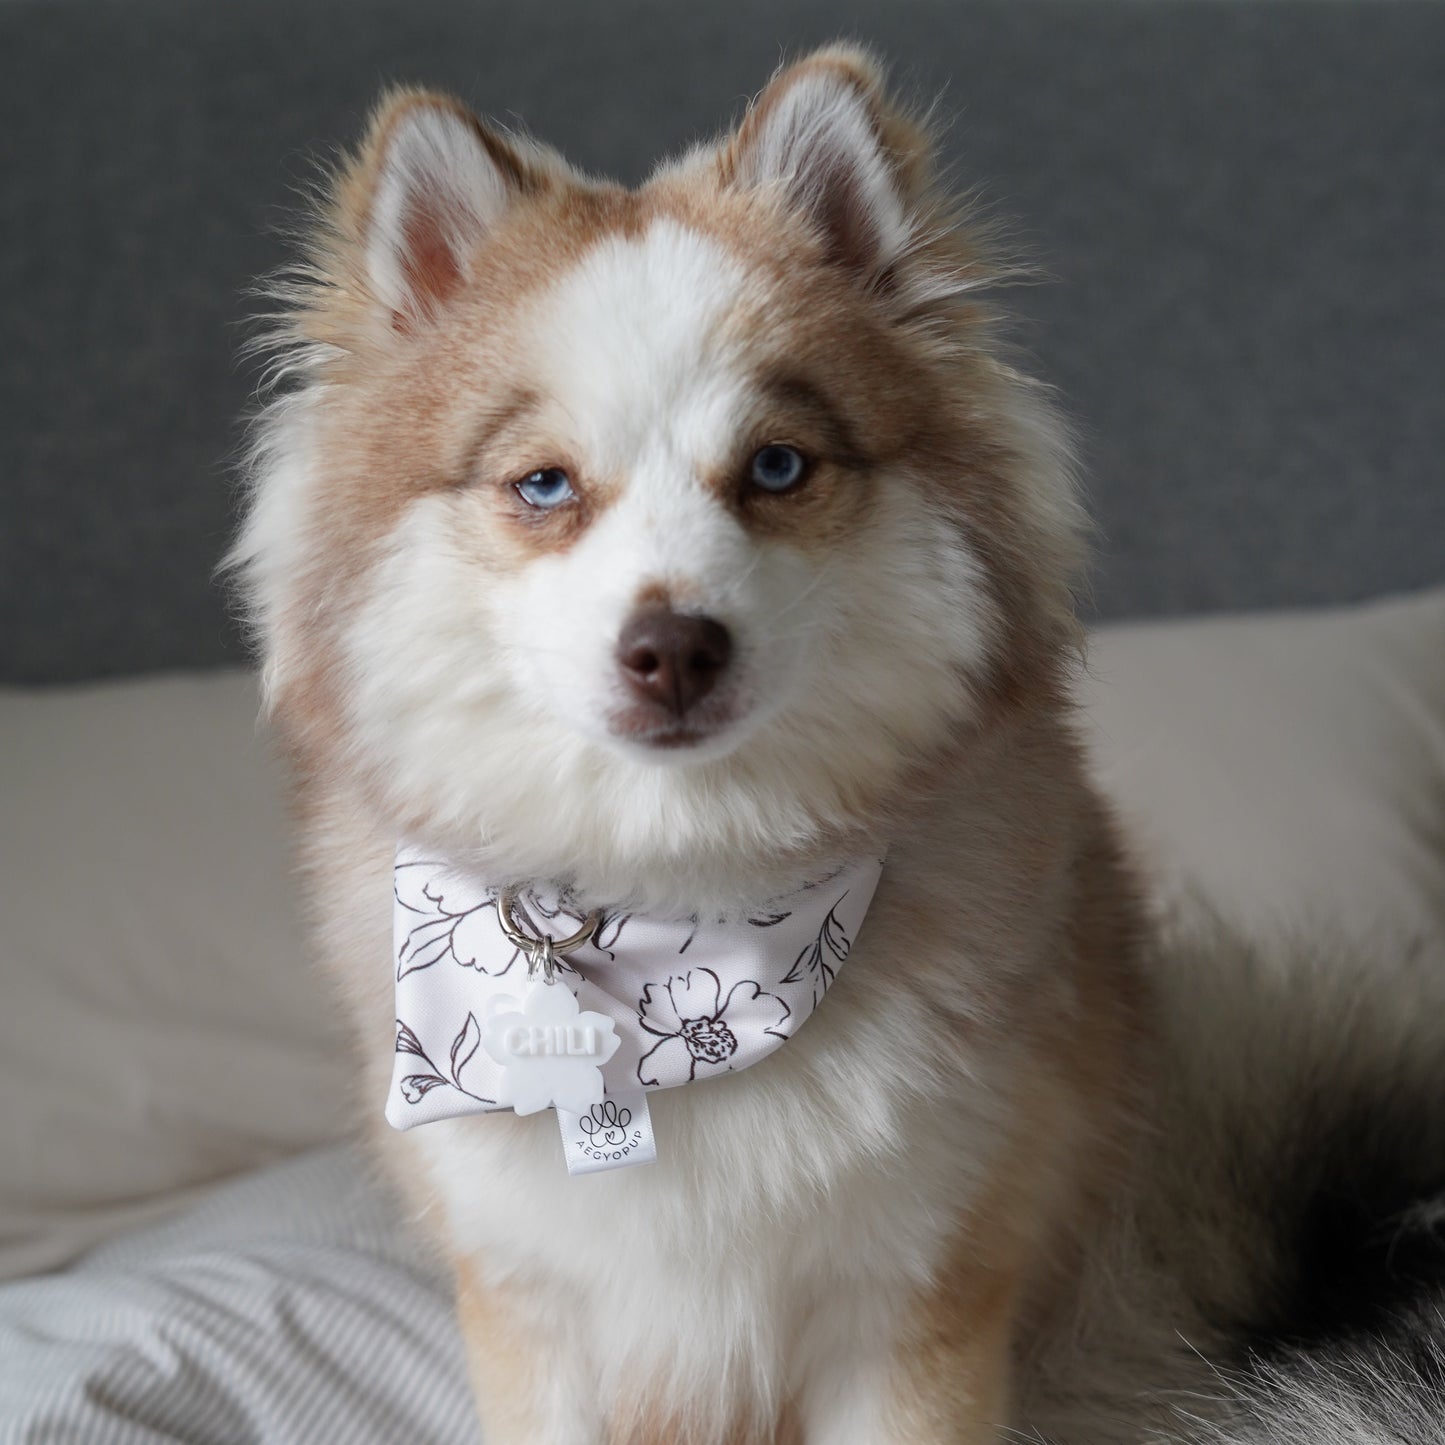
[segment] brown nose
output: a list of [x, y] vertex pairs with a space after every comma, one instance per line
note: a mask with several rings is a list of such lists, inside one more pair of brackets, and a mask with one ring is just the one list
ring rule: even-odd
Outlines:
[[682, 615], [662, 606], [637, 611], [622, 628], [616, 654], [620, 671], [634, 694], [644, 701], [660, 704], [680, 718], [711, 690], [730, 659], [733, 644], [727, 629], [713, 618]]

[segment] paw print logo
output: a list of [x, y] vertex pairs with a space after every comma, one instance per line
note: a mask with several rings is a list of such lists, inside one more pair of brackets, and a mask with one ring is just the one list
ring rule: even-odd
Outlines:
[[616, 1148], [625, 1142], [632, 1115], [627, 1107], [619, 1107], [613, 1100], [605, 1100], [591, 1106], [587, 1113], [579, 1117], [578, 1126], [587, 1135], [590, 1142], [599, 1147]]

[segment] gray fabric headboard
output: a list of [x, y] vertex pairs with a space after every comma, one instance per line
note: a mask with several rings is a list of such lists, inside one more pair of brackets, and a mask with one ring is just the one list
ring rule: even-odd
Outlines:
[[351, 141], [382, 82], [406, 79], [452, 88], [500, 118], [521, 118], [583, 165], [636, 179], [652, 158], [720, 125], [786, 53], [842, 33], [874, 42], [918, 95], [944, 94], [947, 158], [1019, 226], [1057, 281], [1015, 292], [1022, 342], [1079, 419], [1102, 544], [1094, 601], [1103, 616], [1345, 600], [1445, 578], [1445, 5], [1430, 2], [1155, 0], [545, 0], [0, 0], [0, 416], [0, 681], [48, 681], [224, 662], [242, 654], [211, 572], [234, 519], [228, 459], [252, 378], [235, 363], [245, 284], [282, 258], [273, 230], [314, 152]]

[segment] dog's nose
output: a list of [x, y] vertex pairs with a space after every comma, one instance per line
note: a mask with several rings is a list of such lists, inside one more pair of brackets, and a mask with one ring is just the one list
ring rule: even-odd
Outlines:
[[633, 692], [642, 700], [660, 704], [680, 718], [712, 689], [731, 658], [732, 644], [727, 627], [710, 617], [681, 615], [665, 607], [651, 607], [636, 612], [622, 628], [617, 647], [618, 667]]

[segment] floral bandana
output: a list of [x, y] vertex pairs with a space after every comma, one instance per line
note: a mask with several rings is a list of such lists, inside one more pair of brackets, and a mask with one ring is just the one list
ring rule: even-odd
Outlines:
[[[772, 901], [752, 916], [666, 920], [639, 914], [603, 913], [590, 941], [555, 959], [555, 982], [529, 975], [528, 954], [507, 937], [497, 915], [502, 890], [405, 844], [395, 861], [396, 1056], [386, 1118], [398, 1129], [474, 1112], [558, 1110], [569, 1171], [583, 1173], [656, 1158], [645, 1093], [737, 1071], [763, 1059], [793, 1035], [815, 1009], [846, 958], [875, 891], [882, 865], [876, 856], [855, 861]], [[559, 938], [576, 932], [584, 916], [564, 893], [530, 888], [520, 891], [517, 910], [536, 932]]]

